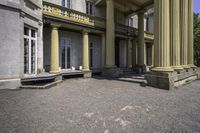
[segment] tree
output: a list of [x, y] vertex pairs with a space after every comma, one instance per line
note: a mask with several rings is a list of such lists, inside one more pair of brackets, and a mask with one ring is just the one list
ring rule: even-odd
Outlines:
[[195, 65], [200, 66], [200, 18], [198, 13], [196, 13], [198, 14], [194, 13], [194, 56], [195, 62], [194, 60]]

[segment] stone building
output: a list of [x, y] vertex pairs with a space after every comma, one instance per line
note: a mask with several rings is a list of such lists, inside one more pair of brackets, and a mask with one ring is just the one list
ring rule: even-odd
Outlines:
[[59, 82], [65, 76], [81, 74], [86, 78], [91, 76], [92, 73], [100, 73], [105, 76], [117, 77], [123, 74], [124, 69], [133, 70], [142, 73], [147, 73], [146, 77], [148, 85], [161, 88], [168, 89], [181, 85], [188, 81], [196, 79], [198, 75], [193, 64], [193, 31], [192, 26], [193, 0], [187, 0], [115, 0], [23, 0], [0, 0], [0, 37], [1, 41], [0, 46], [0, 89], [12, 88], [11, 89], [21, 86], [21, 83], [28, 82], [44, 81]]

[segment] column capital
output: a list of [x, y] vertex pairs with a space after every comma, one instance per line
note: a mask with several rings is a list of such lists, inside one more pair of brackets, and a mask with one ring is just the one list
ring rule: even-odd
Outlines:
[[89, 30], [83, 29], [85, 30], [82, 30], [83, 35], [84, 34], [87, 34], [91, 31]]
[[61, 25], [61, 24], [52, 23], [50, 24], [53, 29], [57, 29], [62, 26]]

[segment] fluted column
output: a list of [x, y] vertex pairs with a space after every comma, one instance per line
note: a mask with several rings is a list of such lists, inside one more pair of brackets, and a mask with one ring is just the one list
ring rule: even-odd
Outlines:
[[105, 67], [110, 68], [116, 67], [115, 64], [115, 31], [114, 14], [114, 0], [106, 0], [106, 6], [107, 4], [106, 9], [106, 62]]
[[181, 20], [180, 18], [181, 22], [181, 30], [180, 28], [181, 34], [181, 66], [184, 68], [189, 68], [188, 61], [188, 0], [180, 0], [181, 10], [181, 16], [180, 14]]
[[59, 25], [53, 24], [51, 24], [52, 28], [51, 33], [51, 60], [50, 69], [50, 73], [58, 73], [60, 72], [59, 61], [59, 36], [58, 29]]
[[138, 13], [138, 65], [141, 66], [145, 65], [146, 64], [145, 57], [145, 47], [144, 32], [144, 15], [145, 11], [141, 11], [139, 12]]
[[151, 50], [151, 64], [153, 67], [154, 63], [154, 45], [152, 43]]
[[126, 60], [127, 65], [127, 69], [128, 68], [132, 67], [132, 60], [131, 51], [132, 43], [131, 39], [129, 39], [127, 40], [126, 53], [127, 53], [126, 56], [127, 62]]
[[89, 43], [88, 32], [87, 31], [83, 31], [83, 63], [82, 61], [83, 65], [83, 71], [90, 71], [89, 68]]
[[102, 68], [104, 68], [105, 64], [105, 60], [106, 54], [105, 49], [106, 45], [105, 42], [106, 44], [106, 39], [105, 34], [102, 34]]
[[155, 19], [154, 17], [155, 27], [154, 31], [155, 39], [154, 37], [155, 56], [154, 67], [150, 70], [154, 71], [159, 72], [170, 72], [174, 70], [170, 67], [170, 53], [169, 48], [170, 50], [169, 39], [169, 22], [170, 24], [169, 17], [169, 0], [154, 0], [154, 9]]
[[170, 59], [172, 60], [170, 60], [172, 68], [176, 69], [177, 70], [183, 69], [180, 65], [180, 16], [179, 18], [180, 14], [180, 0], [170, 0], [170, 51], [171, 49], [170, 53], [171, 57]]
[[193, 36], [193, 0], [189, 0], [188, 3], [189, 1], [188, 6], [188, 63], [190, 67], [196, 67], [194, 64], [194, 51]]

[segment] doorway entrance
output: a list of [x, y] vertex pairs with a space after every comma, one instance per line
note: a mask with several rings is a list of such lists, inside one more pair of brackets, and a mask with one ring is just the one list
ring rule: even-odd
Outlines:
[[60, 47], [60, 63], [61, 69], [70, 69], [71, 67], [71, 40], [68, 38], [61, 38]]

